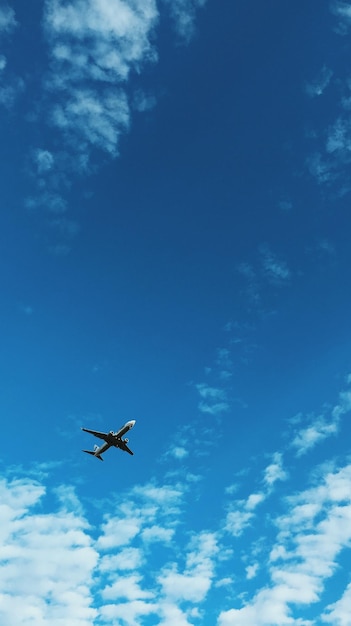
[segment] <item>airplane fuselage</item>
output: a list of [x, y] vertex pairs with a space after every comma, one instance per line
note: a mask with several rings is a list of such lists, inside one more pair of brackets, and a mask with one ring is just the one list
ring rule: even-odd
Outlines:
[[111, 447], [116, 447], [125, 451], [132, 455], [134, 453], [127, 447], [128, 439], [121, 439], [130, 429], [134, 427], [136, 420], [130, 420], [118, 431], [115, 432], [111, 431], [108, 433], [103, 433], [84, 428], [81, 429], [89, 433], [90, 433], [99, 438], [104, 440], [104, 443], [100, 446], [95, 446], [93, 451], [87, 450], [83, 450], [86, 452], [102, 460], [103, 460], [101, 455]]

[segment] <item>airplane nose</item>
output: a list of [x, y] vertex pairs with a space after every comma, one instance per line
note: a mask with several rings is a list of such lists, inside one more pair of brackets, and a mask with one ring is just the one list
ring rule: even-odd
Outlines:
[[133, 428], [136, 422], [136, 420], [130, 420], [129, 424], [131, 429], [132, 428]]

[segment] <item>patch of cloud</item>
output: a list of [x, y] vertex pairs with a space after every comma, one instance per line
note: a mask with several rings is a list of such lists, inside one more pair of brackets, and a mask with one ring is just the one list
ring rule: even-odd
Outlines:
[[117, 156], [119, 136], [129, 125], [130, 114], [127, 94], [125, 90], [126, 83], [132, 70], [138, 71], [145, 62], [155, 61], [157, 56], [151, 40], [158, 16], [155, 0], [116, 1], [113, 5], [106, 0], [79, 0], [67, 3], [60, 0], [47, 0], [45, 15], [45, 31], [51, 47], [52, 71], [46, 82], [47, 91], [57, 93], [56, 102], [52, 109], [50, 117], [52, 124], [63, 132], [67, 141], [75, 138], [77, 151], [85, 150], [93, 146], [103, 150], [113, 156]]
[[175, 446], [170, 450], [169, 454], [175, 458], [180, 460], [183, 459], [188, 456], [189, 453], [188, 452], [183, 446]]
[[7, 4], [4, 4], [4, 6], [0, 7], [0, 35], [4, 33], [8, 34], [12, 32], [16, 27], [18, 25], [16, 20], [15, 13], [14, 9]]
[[347, 35], [348, 31], [351, 26], [351, 7], [350, 3], [346, 0], [332, 0], [331, 5], [331, 10], [339, 20], [336, 28], [336, 32], [341, 35]]
[[168, 6], [169, 11], [175, 26], [176, 31], [181, 41], [188, 43], [193, 36], [195, 31], [195, 20], [197, 11], [205, 5], [206, 0], [162, 0], [164, 4]]
[[157, 101], [155, 96], [148, 94], [141, 90], [138, 90], [134, 95], [132, 103], [133, 103], [133, 109], [139, 112], [143, 112], [152, 110], [156, 105]]
[[251, 580], [256, 577], [259, 568], [259, 564], [257, 563], [255, 563], [255, 564], [247, 566], [246, 569], [246, 576], [248, 580]]
[[0, 484], [1, 518], [0, 583], [1, 589], [0, 622], [9, 626], [28, 623], [49, 623], [53, 626], [58, 626], [65, 621], [73, 626], [89, 626], [98, 613], [92, 606], [91, 590], [93, 573], [98, 557], [88, 533], [88, 524], [77, 507], [71, 492], [60, 490], [61, 505], [54, 513], [42, 513], [39, 507], [45, 493], [45, 488], [37, 482], [28, 480], [18, 480], [10, 481], [2, 480]]
[[37, 149], [34, 155], [34, 159], [37, 169], [37, 173], [40, 175], [49, 171], [53, 168], [55, 161], [55, 157], [50, 151], [41, 149]]
[[251, 521], [254, 517], [256, 507], [263, 502], [266, 496], [263, 492], [250, 494], [247, 500], [235, 500], [231, 503], [229, 512], [226, 517], [224, 527], [225, 531], [236, 537], [241, 536], [245, 529], [249, 526]]
[[0, 85], [0, 104], [9, 110], [12, 109], [20, 94], [24, 91], [25, 87], [25, 83], [21, 78], [12, 76], [8, 80], [6, 85]]
[[266, 246], [262, 246], [260, 250], [261, 256], [261, 269], [266, 279], [272, 284], [279, 286], [285, 285], [289, 281], [291, 277], [291, 273], [285, 261], [279, 258]]
[[285, 481], [288, 476], [286, 472], [283, 467], [283, 458], [282, 453], [278, 452], [273, 454], [272, 462], [265, 468], [263, 478], [264, 483], [270, 488], [278, 481]]
[[142, 539], [145, 543], [151, 543], [160, 542], [165, 544], [169, 544], [174, 536], [175, 530], [174, 528], [165, 528], [158, 525], [153, 525], [143, 530], [141, 535]]
[[[270, 553], [268, 570], [270, 582], [256, 592], [252, 600], [246, 601], [243, 606], [220, 612], [217, 626], [264, 626], [293, 624], [312, 625], [313, 621], [293, 617], [294, 607], [308, 606], [319, 601], [324, 590], [325, 582], [337, 569], [337, 559], [342, 549], [351, 543], [351, 466], [347, 465], [340, 469], [323, 475], [318, 485], [287, 498], [287, 514], [277, 518], [276, 525], [278, 532], [276, 542]], [[329, 605], [330, 614], [334, 607]]]
[[320, 152], [316, 152], [307, 158], [307, 166], [309, 170], [311, 175], [316, 179], [319, 184], [323, 184], [331, 182], [335, 179], [335, 167], [331, 160], [324, 158]]
[[227, 394], [225, 390], [221, 388], [215, 387], [210, 386], [205, 383], [200, 383], [195, 386], [201, 398], [201, 400], [198, 406], [200, 412], [209, 414], [214, 416], [218, 416], [225, 412], [229, 411], [229, 404], [227, 400]]
[[349, 122], [344, 119], [340, 118], [330, 127], [328, 135], [326, 145], [326, 149], [328, 153], [334, 154], [348, 153], [351, 148], [351, 128]]
[[[6, 109], [11, 110], [13, 107], [19, 96], [25, 90], [25, 83], [20, 77], [9, 74], [7, 70], [8, 66], [8, 62], [7, 58], [4, 54], [0, 54], [0, 104]], [[14, 9], [7, 4], [6, 4], [0, 8], [0, 38], [11, 35], [18, 25], [15, 15]]]
[[340, 420], [343, 415], [351, 411], [351, 392], [348, 390], [339, 393], [339, 402], [333, 407], [329, 418], [322, 415], [312, 419], [311, 423], [306, 427], [301, 428], [296, 434], [290, 445], [296, 449], [296, 455], [300, 457], [330, 436], [334, 436], [338, 433], [340, 425]]
[[333, 603], [327, 606], [325, 611], [322, 615], [321, 618], [323, 622], [332, 624], [334, 626], [348, 626], [350, 621], [351, 609], [351, 582], [345, 590], [343, 594], [340, 599]]
[[306, 93], [311, 97], [317, 97], [322, 95], [329, 84], [333, 75], [333, 71], [329, 68], [324, 65], [318, 74], [315, 79], [311, 81], [306, 84]]
[[185, 567], [182, 572], [178, 572], [178, 564], [172, 564], [171, 567], [167, 566], [160, 574], [158, 581], [162, 588], [162, 592], [166, 599], [178, 602], [185, 601], [196, 603], [203, 602], [210, 588], [214, 574], [214, 561], [219, 549], [217, 543], [217, 539], [215, 533], [203, 532], [192, 538], [186, 552], [186, 558]]
[[336, 435], [338, 431], [338, 423], [336, 422], [327, 421], [325, 417], [319, 416], [307, 427], [300, 430], [296, 435], [291, 444], [297, 450], [295, 454], [299, 457], [305, 454], [317, 444], [332, 435]]

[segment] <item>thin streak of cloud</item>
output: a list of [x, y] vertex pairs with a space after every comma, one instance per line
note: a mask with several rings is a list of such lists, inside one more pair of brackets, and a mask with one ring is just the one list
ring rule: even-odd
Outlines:
[[324, 66], [314, 80], [306, 84], [306, 93], [311, 97], [321, 96], [329, 84], [333, 75], [333, 73], [331, 69]]

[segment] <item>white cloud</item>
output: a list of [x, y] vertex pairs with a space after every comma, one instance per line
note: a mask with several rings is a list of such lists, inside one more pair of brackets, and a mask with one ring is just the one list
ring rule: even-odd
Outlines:
[[117, 554], [107, 554], [101, 557], [99, 561], [99, 571], [102, 573], [107, 573], [113, 571], [121, 571], [136, 570], [143, 564], [144, 560], [142, 552], [140, 548], [133, 547], [130, 547], [119, 550]]
[[99, 619], [108, 624], [109, 625], [122, 623], [118, 620], [123, 620], [123, 626], [140, 626], [141, 620], [144, 616], [156, 613], [158, 613], [159, 609], [158, 604], [154, 604], [147, 601], [137, 599], [139, 600], [135, 600], [104, 605], [99, 612]]
[[[311, 604], [320, 600], [326, 579], [330, 578], [336, 569], [338, 556], [343, 548], [351, 544], [351, 465], [347, 465], [339, 470], [328, 472], [322, 476], [318, 485], [297, 494], [287, 499], [288, 508], [286, 514], [275, 520], [278, 531], [275, 545], [271, 551], [269, 571], [270, 583], [258, 590], [252, 599], [248, 601], [240, 608], [233, 608], [220, 613], [217, 626], [263, 626], [295, 624], [313, 624], [313, 621], [293, 617], [293, 608]], [[330, 605], [330, 614], [334, 607]]]
[[348, 30], [351, 25], [351, 6], [348, 0], [333, 0], [331, 3], [331, 9], [336, 16], [340, 18], [337, 29], [337, 32], [342, 35], [345, 35], [348, 31]]
[[139, 90], [134, 94], [133, 101], [133, 107], [136, 111], [143, 112], [152, 110], [156, 105], [156, 97], [152, 95], [149, 95], [140, 90]]
[[7, 85], [0, 86], [0, 104], [4, 106], [5, 108], [10, 109], [12, 108], [18, 97], [24, 90], [25, 86], [24, 82], [21, 78], [12, 76], [8, 80]]
[[296, 456], [301, 456], [307, 452], [317, 444], [332, 435], [336, 435], [338, 431], [338, 423], [334, 421], [329, 422], [323, 417], [317, 417], [311, 425], [299, 431], [291, 443], [292, 447], [297, 449]]
[[211, 586], [214, 573], [214, 559], [218, 552], [217, 539], [214, 533], [203, 532], [193, 538], [189, 544], [184, 571], [180, 573], [178, 570], [178, 564], [173, 564], [162, 571], [158, 581], [162, 588], [163, 593], [167, 600], [172, 600], [178, 602], [186, 601], [196, 603], [202, 602], [205, 598]]
[[333, 74], [332, 70], [324, 66], [323, 67], [318, 74], [314, 80], [306, 84], [306, 91], [309, 96], [314, 97], [322, 95], [329, 84]]
[[320, 152], [316, 152], [307, 159], [307, 165], [310, 172], [312, 176], [316, 179], [318, 183], [323, 184], [328, 183], [335, 179], [335, 167], [331, 160], [323, 157]]
[[351, 392], [349, 390], [339, 393], [339, 402], [335, 405], [331, 411], [331, 415], [328, 419], [324, 416], [319, 416], [313, 420], [311, 424], [299, 430], [295, 436], [291, 444], [291, 446], [297, 449], [296, 456], [302, 456], [316, 445], [329, 437], [338, 433], [340, 425], [340, 420], [342, 416], [351, 411]]
[[281, 453], [276, 452], [273, 456], [272, 463], [265, 468], [264, 472], [264, 476], [263, 481], [269, 486], [267, 487], [272, 487], [276, 481], [282, 481], [286, 480], [287, 476], [286, 472], [283, 468], [283, 462]]
[[0, 484], [1, 517], [0, 582], [1, 593], [0, 614], [0, 622], [9, 626], [31, 623], [57, 625], [68, 622], [74, 626], [87, 626], [91, 624], [97, 613], [93, 607], [90, 589], [92, 582], [92, 574], [98, 557], [87, 532], [88, 526], [80, 511], [75, 509], [72, 493], [60, 491], [60, 495], [65, 501], [65, 506], [52, 513], [43, 514], [38, 507], [45, 493], [44, 486], [29, 480], [18, 480], [10, 482], [3, 480]]
[[188, 456], [188, 452], [184, 447], [180, 446], [175, 446], [170, 450], [169, 454], [175, 458], [178, 459], [182, 459]]
[[205, 5], [206, 0], [162, 0], [168, 6], [175, 25], [176, 30], [179, 36], [183, 41], [188, 42], [194, 34], [196, 11]]
[[5, 4], [4, 6], [0, 7], [0, 33], [11, 33], [17, 25], [14, 9]]
[[86, 88], [75, 88], [67, 100], [53, 107], [51, 118], [55, 126], [61, 129], [68, 139], [75, 135], [79, 146], [83, 146], [84, 142], [105, 150], [113, 156], [117, 155], [117, 146], [120, 133], [129, 127], [129, 108], [126, 93], [112, 88], [106, 88], [104, 92], [97, 93], [93, 90]]
[[47, 150], [37, 149], [34, 154], [34, 158], [37, 168], [38, 174], [42, 174], [52, 169], [53, 168], [55, 159], [53, 154]]
[[225, 521], [224, 529], [235, 537], [239, 537], [249, 525], [255, 514], [255, 509], [266, 497], [263, 492], [251, 494], [246, 500], [235, 500], [231, 503], [230, 510], [227, 515]]
[[46, 0], [45, 29], [52, 52], [52, 73], [47, 82], [47, 90], [57, 92], [57, 103], [53, 108], [51, 115], [51, 122], [64, 132], [67, 140], [75, 137], [78, 150], [84, 150], [84, 144], [97, 147], [108, 152], [111, 156], [116, 156], [120, 133], [127, 129], [129, 124], [129, 107], [125, 84], [132, 69], [138, 71], [141, 65], [147, 61], [155, 60], [156, 54], [151, 42], [152, 33], [158, 17], [155, 0], [117, 0], [112, 4], [107, 0], [78, 0], [65, 3], [60, 0]]
[[109, 550], [112, 548], [128, 545], [131, 541], [140, 531], [142, 524], [140, 518], [132, 517], [124, 517], [121, 519], [110, 518], [102, 525], [102, 534], [99, 538], [97, 544], [98, 548], [102, 550]]
[[341, 598], [334, 603], [327, 606], [325, 612], [321, 617], [323, 622], [329, 623], [335, 626], [349, 626], [350, 622], [351, 608], [351, 582], [347, 587], [343, 594]]
[[207, 413], [215, 416], [220, 414], [229, 410], [229, 403], [227, 402], [227, 398], [226, 391], [223, 389], [209, 386], [205, 383], [196, 384], [196, 388], [199, 394], [202, 399], [198, 406], [199, 410], [203, 413]]
[[143, 530], [142, 535], [141, 535], [144, 542], [148, 543], [161, 542], [167, 544], [171, 542], [175, 532], [174, 528], [165, 528], [158, 525], [154, 525]]
[[113, 600], [115, 601], [122, 598], [129, 601], [154, 598], [152, 593], [141, 589], [140, 584], [142, 577], [136, 574], [128, 575], [123, 574], [122, 576], [118, 576], [116, 581], [111, 585], [104, 588], [101, 593], [104, 600]]
[[263, 273], [267, 280], [273, 284], [278, 285], [284, 285], [291, 277], [291, 273], [285, 261], [278, 259], [278, 257], [270, 251], [268, 247], [262, 245], [261, 250], [261, 264]]
[[246, 569], [246, 575], [248, 580], [250, 580], [256, 577], [258, 569], [259, 569], [259, 565], [260, 564], [256, 563], [255, 564], [247, 566]]

